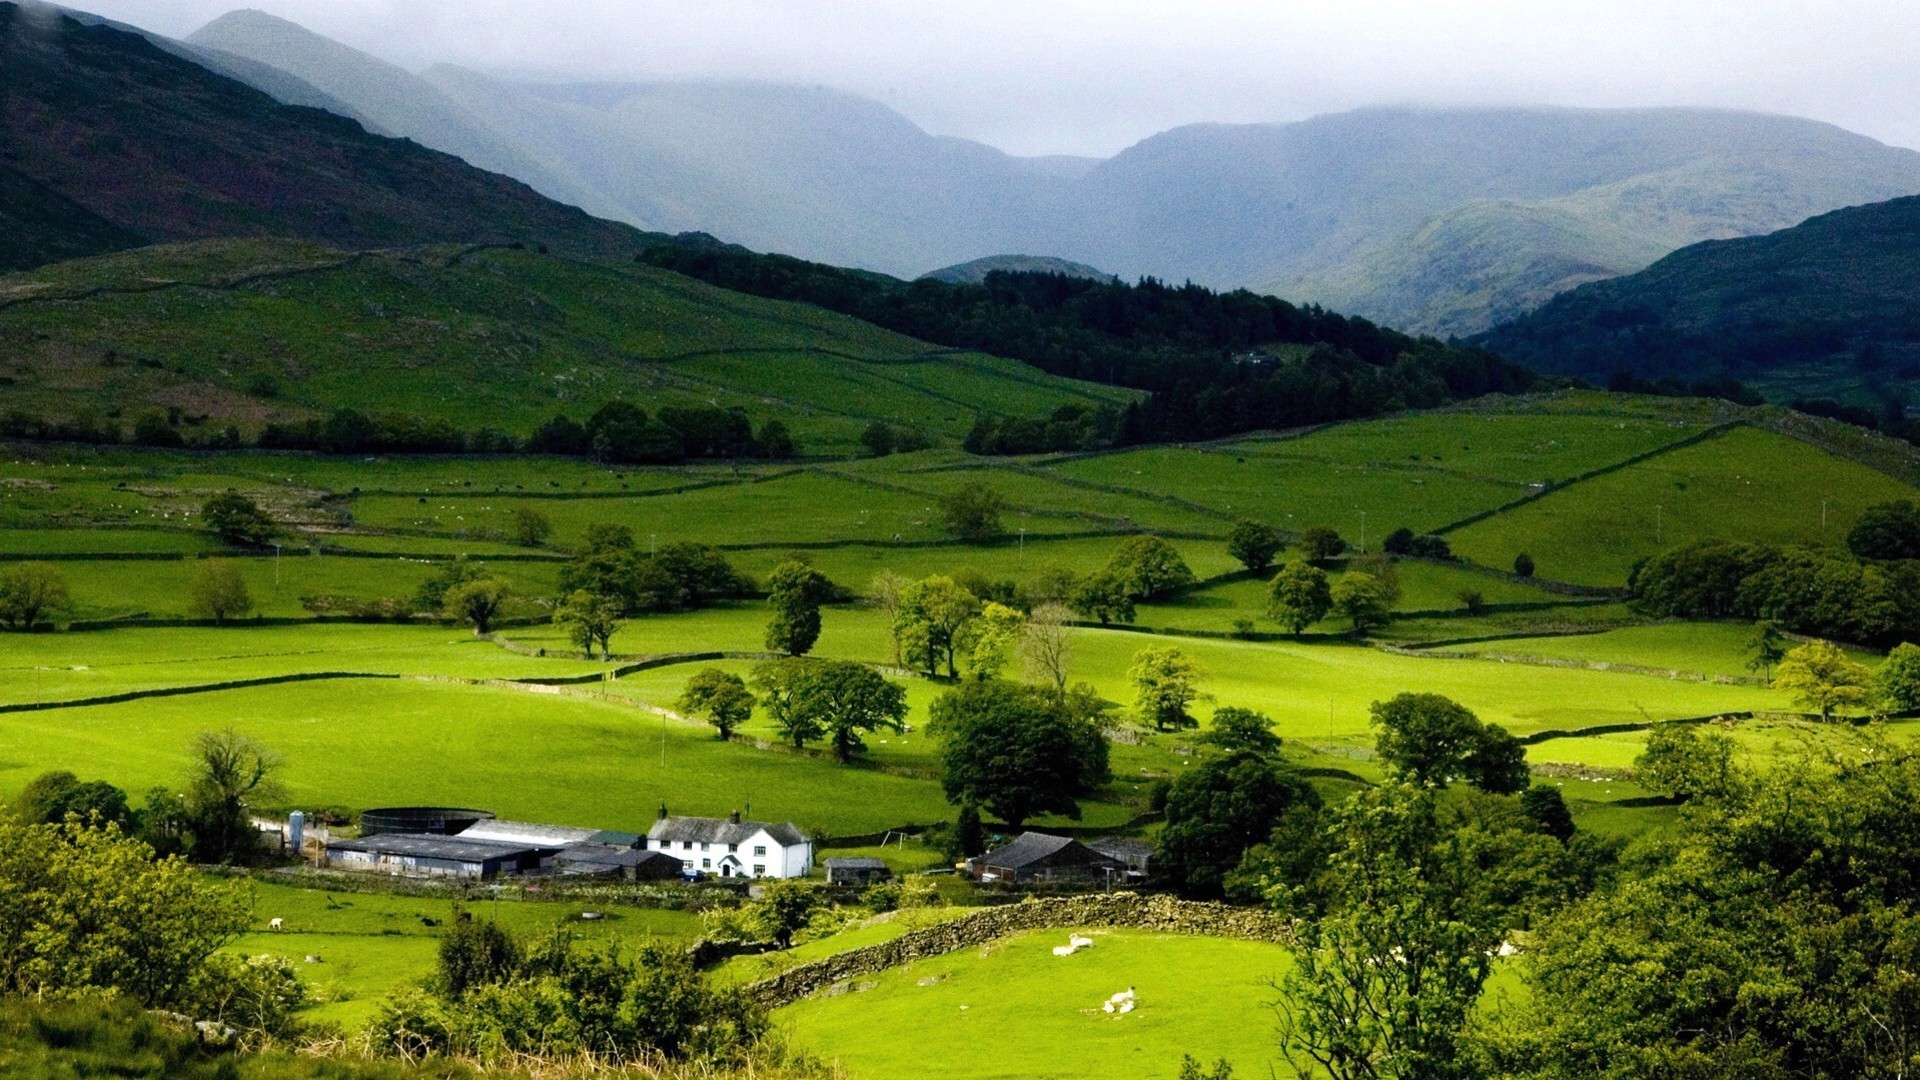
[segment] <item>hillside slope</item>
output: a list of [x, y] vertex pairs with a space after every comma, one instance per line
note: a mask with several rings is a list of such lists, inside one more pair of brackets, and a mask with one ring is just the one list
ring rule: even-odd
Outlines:
[[927, 272], [921, 278], [953, 284], [981, 284], [991, 272], [1059, 274], [1071, 277], [1104, 282], [1116, 281], [1115, 276], [1088, 265], [1046, 256], [1000, 255], [981, 258]]
[[[1369, 109], [1284, 124], [1196, 125], [1161, 133], [1107, 160], [1018, 158], [967, 140], [936, 137], [879, 103], [823, 88], [723, 82], [534, 86], [440, 65], [415, 77], [281, 21], [243, 12], [217, 21], [192, 39], [290, 69], [407, 136], [510, 172], [541, 190], [650, 229], [708, 232], [753, 248], [908, 277], [1001, 252], [1026, 252], [1087, 263], [1120, 275], [1259, 289], [1423, 333], [1469, 335], [1532, 308], [1567, 287], [1640, 269], [1663, 254], [1700, 240], [1764, 233], [1840, 207], [1920, 193], [1920, 156], [1814, 121], [1692, 109], [1601, 110], [1501, 108]], [[536, 171], [472, 149], [473, 122], [540, 165]]]
[[79, 421], [125, 430], [143, 416], [170, 412], [188, 442], [204, 442], [230, 424], [250, 438], [270, 422], [298, 422], [341, 409], [446, 422], [459, 431], [497, 430], [522, 438], [558, 411], [582, 420], [609, 400], [629, 400], [645, 408], [739, 406], [757, 422], [779, 418], [809, 450], [852, 448], [865, 425], [879, 418], [958, 441], [980, 413], [1032, 417], [1066, 405], [1123, 407], [1130, 392], [1049, 376], [1022, 364], [922, 343], [818, 308], [745, 296], [632, 262], [579, 260], [510, 249], [448, 246], [357, 254], [291, 241], [221, 240], [141, 249], [0, 277], [0, 355], [9, 356], [7, 407], [57, 423]]
[[[647, 242], [636, 230], [545, 199], [517, 181], [479, 170], [410, 142], [367, 134], [357, 123], [313, 109], [283, 105], [269, 95], [153, 45], [142, 36], [102, 24], [88, 25], [40, 5], [0, 2], [0, 170], [8, 170], [46, 194], [8, 212], [14, 218], [0, 247], [0, 269], [31, 265], [47, 257], [110, 250], [136, 243], [227, 235], [288, 236], [356, 248], [441, 241], [538, 242], [581, 253], [625, 254]], [[95, 220], [75, 233], [76, 205]]]
[[1619, 372], [1686, 380], [1725, 375], [1780, 389], [1831, 389], [1920, 378], [1920, 199], [1911, 197], [1833, 212], [1766, 236], [1698, 244], [1673, 253], [1639, 273], [1583, 286], [1480, 339], [1509, 358], [1539, 369], [1600, 378]]

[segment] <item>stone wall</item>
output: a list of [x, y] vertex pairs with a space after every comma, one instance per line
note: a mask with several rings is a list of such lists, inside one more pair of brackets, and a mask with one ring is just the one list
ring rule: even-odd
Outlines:
[[749, 998], [762, 1008], [775, 1008], [825, 990], [845, 980], [983, 944], [1026, 931], [1057, 928], [1116, 927], [1156, 932], [1280, 942], [1287, 938], [1287, 923], [1270, 913], [1220, 904], [1181, 901], [1168, 896], [1109, 893], [1083, 896], [1028, 899], [1020, 903], [997, 906], [906, 933], [897, 938], [797, 966], [742, 988]]

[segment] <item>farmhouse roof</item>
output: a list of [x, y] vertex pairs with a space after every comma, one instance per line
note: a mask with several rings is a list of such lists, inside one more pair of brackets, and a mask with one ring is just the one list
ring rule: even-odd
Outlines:
[[823, 864], [826, 869], [873, 870], [886, 869], [887, 865], [883, 860], [875, 857], [829, 857], [824, 860]]
[[542, 849], [536, 846], [435, 834], [390, 833], [355, 839], [334, 840], [328, 844], [329, 850], [335, 850], [405, 857], [439, 859], [448, 861], [478, 863], [494, 859], [523, 857], [536, 854]]
[[985, 855], [981, 861], [986, 866], [1015, 871], [1039, 864], [1062, 865], [1082, 865], [1116, 861], [1070, 838], [1027, 831], [1000, 848]]
[[665, 816], [657, 820], [648, 833], [649, 840], [657, 842], [675, 842], [741, 844], [762, 831], [782, 846], [797, 846], [808, 842], [806, 835], [793, 823], [771, 823], [714, 818]]
[[607, 867], [638, 867], [654, 861], [672, 862], [678, 868], [680, 860], [664, 852], [634, 849], [629, 847], [613, 847], [597, 844], [583, 844], [565, 848], [555, 856], [555, 863], [563, 865], [580, 864]]

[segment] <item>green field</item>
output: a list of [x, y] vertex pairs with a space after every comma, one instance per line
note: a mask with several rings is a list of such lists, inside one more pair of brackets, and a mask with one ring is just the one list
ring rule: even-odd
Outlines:
[[[804, 1045], [860, 1078], [936, 1075], [974, 1080], [1052, 1076], [1172, 1078], [1183, 1054], [1232, 1062], [1238, 1076], [1265, 1076], [1276, 1063], [1271, 980], [1286, 971], [1286, 954], [1279, 946], [1221, 939], [1093, 930], [1096, 946], [1065, 958], [1052, 955], [1051, 946], [1065, 942], [1066, 931], [1037, 932], [890, 970], [860, 981], [868, 989], [799, 1002], [774, 1014]], [[1100, 1008], [1110, 995], [1133, 986], [1139, 1007], [1125, 1016], [1106, 1014]]]

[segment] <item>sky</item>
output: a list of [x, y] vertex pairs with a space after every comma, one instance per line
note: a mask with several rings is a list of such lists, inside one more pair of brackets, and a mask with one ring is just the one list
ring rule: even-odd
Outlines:
[[[252, 0], [250, 5], [414, 70], [444, 61], [504, 75], [587, 80], [746, 78], [836, 87], [883, 101], [933, 133], [979, 140], [1016, 154], [1110, 155], [1155, 132], [1186, 123], [1286, 121], [1373, 104], [1543, 104], [1582, 106], [1710, 106], [1784, 113], [1824, 120], [1896, 145], [1920, 147], [1920, 0], [886, 0]], [[235, 6], [232, 0], [66, 0], [69, 5], [180, 37]]]

